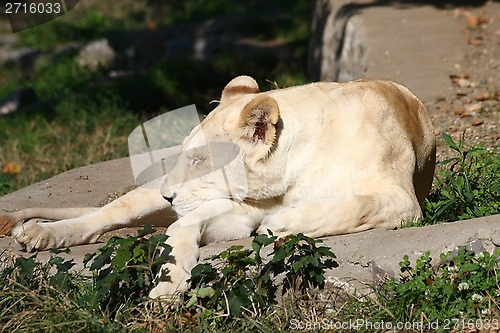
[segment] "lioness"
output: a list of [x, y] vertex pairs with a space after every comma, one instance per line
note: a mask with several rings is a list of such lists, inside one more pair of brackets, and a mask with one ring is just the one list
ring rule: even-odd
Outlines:
[[[63, 209], [37, 208], [22, 210], [1, 217], [0, 227], [31, 251], [96, 242], [102, 234], [113, 229], [150, 224], [167, 227], [168, 243], [173, 246], [172, 262], [165, 264], [159, 276], [164, 276], [150, 293], [150, 297], [158, 297], [186, 289], [191, 270], [197, 263], [200, 245], [249, 237], [252, 232], [265, 233], [270, 230], [276, 235], [303, 233], [312, 237], [319, 237], [358, 232], [372, 228], [391, 228], [399, 226], [401, 221], [414, 220], [422, 215], [421, 205], [431, 186], [435, 164], [435, 134], [430, 118], [423, 104], [406, 88], [394, 82], [379, 80], [362, 80], [343, 83], [320, 83], [262, 92], [253, 78], [241, 75], [228, 83], [222, 93], [220, 103], [185, 139], [174, 169], [160, 181], [164, 184], [153, 189], [140, 187], [102, 208], [85, 208]], [[224, 166], [213, 167], [217, 146], [211, 143], [233, 144], [232, 156]], [[23, 222], [35, 217], [59, 221], [49, 223]], [[215, 176], [213, 170], [224, 167], [224, 177]], [[244, 171], [232, 166], [233, 161], [239, 162]], [[226, 190], [228, 179], [233, 183], [230, 191]]]

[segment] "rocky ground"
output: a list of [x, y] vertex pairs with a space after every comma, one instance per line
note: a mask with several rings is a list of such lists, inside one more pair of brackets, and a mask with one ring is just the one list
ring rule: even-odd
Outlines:
[[[463, 60], [454, 64], [454, 70], [450, 75], [450, 79], [453, 84], [452, 88], [434, 101], [425, 101], [432, 115], [436, 131], [449, 133], [456, 141], [465, 130], [467, 142], [474, 145], [482, 141], [486, 148], [499, 146], [500, 140], [500, 2], [488, 2], [482, 7], [473, 9], [459, 8], [446, 11], [446, 14], [458, 21], [462, 27], [463, 43], [467, 45], [464, 49]], [[446, 160], [451, 153], [440, 144], [438, 151], [438, 160]]]

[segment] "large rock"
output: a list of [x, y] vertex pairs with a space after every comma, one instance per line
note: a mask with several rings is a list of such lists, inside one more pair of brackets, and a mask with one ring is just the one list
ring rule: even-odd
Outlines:
[[0, 65], [14, 67], [18, 69], [23, 73], [33, 73], [37, 60], [42, 53], [40, 50], [31, 47], [21, 48], [20, 49], [16, 48], [5, 47], [0, 49]]
[[74, 169], [61, 174], [49, 179], [36, 183], [9, 194], [0, 197], [0, 212], [16, 210], [28, 207], [96, 207], [101, 206], [108, 202], [110, 198], [126, 192], [135, 187], [134, 179], [128, 157]]
[[316, 0], [313, 24], [313, 33], [310, 45], [309, 70], [312, 80], [331, 81], [343, 81], [368, 77], [386, 78], [394, 80], [406, 85], [424, 100], [433, 101], [451, 87], [449, 76], [453, 71], [453, 65], [460, 60], [463, 55], [462, 49], [467, 47], [462, 32], [463, 26], [447, 11], [433, 6], [423, 1], [412, 3], [408, 2], [392, 3], [363, 0], [354, 2], [350, 0]]
[[61, 57], [71, 56], [77, 52], [81, 47], [80, 43], [72, 42], [57, 46], [53, 49], [45, 50], [29, 47], [25, 47], [19, 46], [19, 38], [17, 34], [11, 34], [7, 35], [0, 35], [0, 67], [3, 66], [15, 68], [25, 75], [33, 75], [38, 67], [51, 64], [57, 62]]
[[98, 39], [100, 40], [93, 41], [84, 46], [80, 51], [77, 60], [78, 64], [82, 66], [87, 67], [92, 70], [104, 69], [107, 70], [113, 67], [115, 60], [117, 56], [115, 51], [110, 45], [108, 39]]

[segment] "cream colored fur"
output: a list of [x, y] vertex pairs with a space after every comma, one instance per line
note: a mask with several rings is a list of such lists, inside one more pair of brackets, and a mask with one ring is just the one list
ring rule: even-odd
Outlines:
[[[357, 232], [373, 228], [392, 228], [400, 226], [401, 221], [414, 220], [422, 215], [421, 205], [431, 186], [435, 161], [435, 134], [425, 106], [406, 88], [391, 81], [365, 80], [342, 83], [317, 83], [260, 93], [257, 83], [251, 77], [241, 76], [232, 80], [223, 91], [220, 103], [186, 139], [176, 167], [155, 189], [139, 188], [100, 209], [35, 209], [20, 211], [3, 218], [6, 224], [17, 221], [11, 235], [29, 250], [71, 246], [96, 241], [103, 233], [118, 228], [150, 224], [168, 227], [169, 242], [173, 247], [174, 260], [162, 268], [169, 276], [168, 280], [159, 279], [157, 286], [151, 291], [151, 297], [165, 296], [187, 288], [191, 270], [197, 263], [200, 246], [209, 243], [245, 238], [253, 232], [264, 233], [270, 230], [276, 235], [302, 233], [314, 237], [320, 237]], [[196, 148], [215, 141], [235, 143], [239, 149], [234, 160], [244, 166], [244, 172], [229, 164], [224, 167], [224, 183], [211, 172], [209, 150]], [[52, 223], [22, 222], [38, 217], [60, 220]], [[228, 194], [227, 179], [235, 185]]]

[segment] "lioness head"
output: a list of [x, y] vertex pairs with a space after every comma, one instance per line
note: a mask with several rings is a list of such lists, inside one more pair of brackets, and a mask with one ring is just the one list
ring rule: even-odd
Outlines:
[[278, 180], [271, 177], [272, 173], [265, 173], [266, 165], [272, 152], [275, 148], [279, 134], [280, 110], [276, 101], [268, 95], [259, 93], [259, 88], [253, 77], [241, 76], [230, 81], [223, 91], [220, 103], [190, 134], [182, 143], [182, 151], [173, 170], [167, 176], [162, 188], [162, 195], [170, 202], [178, 215], [182, 216], [209, 201], [227, 199], [238, 202], [248, 198], [256, 200], [270, 196], [268, 186]]

